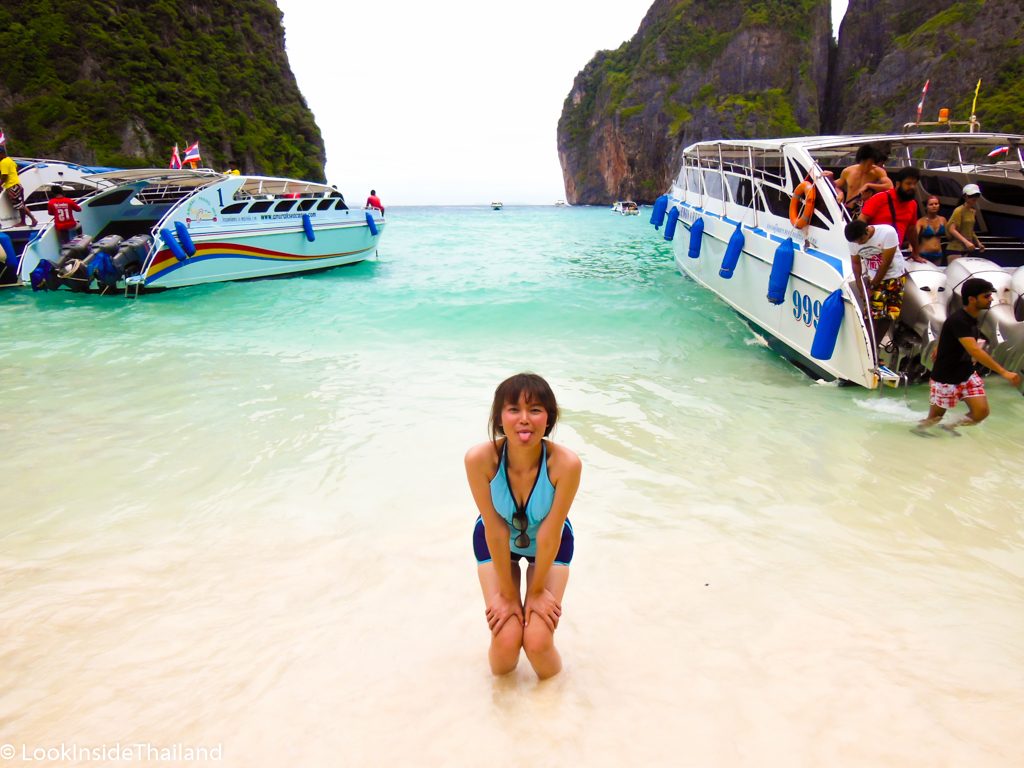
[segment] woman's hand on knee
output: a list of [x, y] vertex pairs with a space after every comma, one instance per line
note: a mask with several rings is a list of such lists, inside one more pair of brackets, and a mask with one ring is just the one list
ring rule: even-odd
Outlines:
[[495, 637], [510, 618], [515, 617], [522, 623], [523, 619], [523, 611], [517, 600], [509, 599], [499, 592], [493, 595], [488, 601], [485, 614], [489, 628]]
[[561, 612], [560, 604], [548, 589], [544, 589], [538, 594], [527, 594], [525, 610], [526, 616], [526, 625], [529, 624], [531, 614], [535, 614], [544, 621], [552, 632], [557, 628]]

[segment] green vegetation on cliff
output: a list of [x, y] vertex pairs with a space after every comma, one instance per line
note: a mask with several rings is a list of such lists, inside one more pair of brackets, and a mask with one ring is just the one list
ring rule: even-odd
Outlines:
[[82, 0], [72, 3], [37, 0], [26, 13], [23, 3], [0, 2], [0, 46], [4, 76], [0, 88], [0, 125], [7, 134], [12, 153], [118, 166], [166, 166], [173, 145], [200, 139], [204, 165], [223, 169], [229, 159], [238, 159], [245, 171], [323, 180], [324, 149], [320, 132], [292, 76], [285, 52], [281, 13], [273, 0], [236, 0], [231, 3], [196, 4], [179, 0]]

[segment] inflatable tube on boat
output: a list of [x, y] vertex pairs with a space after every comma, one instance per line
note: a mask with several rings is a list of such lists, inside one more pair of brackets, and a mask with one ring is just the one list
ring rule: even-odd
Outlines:
[[679, 218], [679, 211], [677, 207], [672, 207], [668, 213], [668, 219], [665, 227], [664, 238], [665, 241], [673, 241], [675, 232]]
[[162, 228], [160, 231], [161, 238], [166, 246], [180, 263], [187, 260], [187, 255], [175, 238], [174, 234], [169, 228]]
[[810, 351], [811, 357], [818, 360], [828, 360], [832, 357], [838, 337], [845, 311], [841, 288], [837, 289], [826, 298], [821, 307], [820, 315]]
[[184, 222], [175, 221], [175, 229], [178, 240], [188, 256], [194, 256], [196, 252], [196, 247], [190, 235], [188, 228]]
[[0, 245], [6, 257], [6, 262], [13, 270], [16, 260], [16, 256], [12, 242], [9, 236], [5, 233], [0, 232]]
[[654, 205], [650, 219], [650, 223], [654, 226], [657, 231], [663, 224], [667, 210], [669, 198], [667, 194], [657, 198]]
[[42, 259], [29, 276], [30, 284], [33, 292], [53, 290], [56, 290], [59, 285], [59, 281], [54, 266], [47, 259]]
[[311, 219], [308, 213], [303, 213], [302, 220], [303, 227], [307, 240], [311, 242], [315, 241], [315, 235]]
[[699, 259], [702, 243], [704, 226], [704, 222], [703, 218], [698, 217], [690, 229], [690, 236], [688, 250], [688, 257], [692, 259]]
[[374, 220], [371, 212], [366, 212], [365, 214], [367, 225], [369, 229], [372, 236], [377, 236], [378, 232], [378, 229]]
[[786, 291], [794, 260], [794, 247], [792, 238], [788, 238], [785, 242], [779, 245], [775, 252], [768, 284], [767, 298], [770, 303], [777, 305], [783, 303], [786, 298]]
[[719, 273], [722, 278], [730, 280], [733, 275], [745, 242], [745, 237], [741, 229], [741, 225], [737, 224], [736, 228], [730, 239], [725, 252]]

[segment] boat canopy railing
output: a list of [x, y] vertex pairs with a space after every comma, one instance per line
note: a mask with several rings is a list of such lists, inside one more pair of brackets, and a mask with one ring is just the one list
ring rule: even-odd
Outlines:
[[242, 182], [233, 195], [234, 201], [241, 201], [253, 199], [270, 199], [304, 197], [343, 197], [337, 189], [323, 183], [282, 178], [270, 177], [242, 177]]
[[139, 190], [134, 199], [145, 205], [159, 205], [176, 203], [207, 185], [201, 184], [188, 184], [160, 183], [148, 185]]
[[[679, 188], [697, 196], [699, 205], [704, 207], [709, 200], [721, 201], [724, 215], [758, 227], [766, 214], [788, 219], [790, 201], [794, 188], [806, 178], [819, 184], [828, 182], [826, 174], [806, 153], [786, 152], [782, 146], [751, 145], [743, 146], [712, 143], [692, 147], [684, 153], [681, 170], [676, 183]], [[834, 225], [834, 215], [824, 204], [815, 208], [815, 225], [828, 229]]]

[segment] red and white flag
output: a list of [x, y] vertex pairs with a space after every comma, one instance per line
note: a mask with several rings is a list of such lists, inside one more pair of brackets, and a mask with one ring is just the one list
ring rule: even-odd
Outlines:
[[0, 145], [4, 145], [6, 142], [6, 138], [4, 133], [2, 129], [0, 129]]
[[925, 99], [930, 81], [930, 77], [925, 83], [922, 92], [921, 99], [917, 107], [917, 122], [920, 122], [923, 110]]
[[199, 146], [199, 142], [197, 140], [187, 148], [182, 159], [183, 164], [192, 162], [197, 163], [201, 161]]
[[995, 149], [988, 153], [987, 157], [994, 157], [1003, 154], [1007, 154], [1009, 151], [1009, 145], [1005, 146], [1002, 146]]
[[176, 143], [173, 148], [172, 154], [170, 159], [169, 168], [172, 169], [182, 169], [182, 162], [179, 155], [179, 149]]

